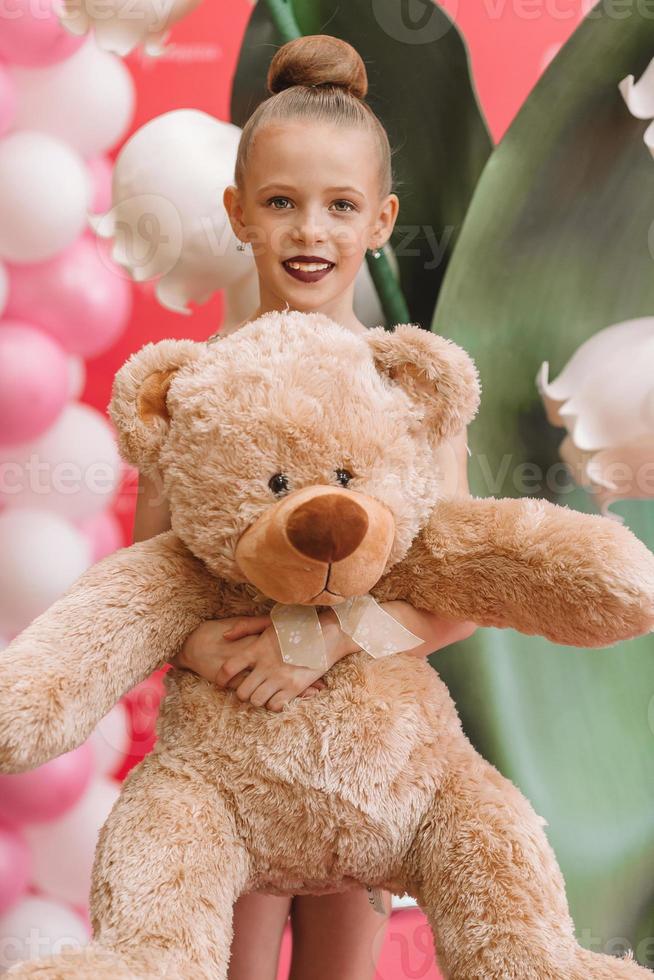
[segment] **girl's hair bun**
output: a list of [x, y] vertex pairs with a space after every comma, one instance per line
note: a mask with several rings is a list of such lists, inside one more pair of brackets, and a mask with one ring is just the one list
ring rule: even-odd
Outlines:
[[319, 34], [299, 37], [288, 42], [278, 49], [270, 64], [267, 77], [268, 90], [273, 95], [293, 86], [311, 86], [330, 85], [342, 88], [361, 100], [368, 92], [368, 80], [364, 62], [354, 47], [344, 40], [328, 35]]

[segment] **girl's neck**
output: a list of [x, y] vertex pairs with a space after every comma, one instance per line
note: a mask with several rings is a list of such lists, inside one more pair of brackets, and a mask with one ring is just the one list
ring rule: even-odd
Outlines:
[[[362, 333], [366, 332], [368, 328], [356, 318], [352, 310], [351, 316], [347, 317], [332, 318], [339, 324], [355, 333]], [[259, 307], [250, 317], [225, 332], [230, 334], [252, 322], [268, 312], [274, 312], [271, 310], [263, 310]]]

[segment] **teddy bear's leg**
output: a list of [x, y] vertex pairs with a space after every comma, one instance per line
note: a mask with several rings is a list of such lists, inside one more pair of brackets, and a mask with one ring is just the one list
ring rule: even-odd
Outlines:
[[232, 937], [232, 908], [247, 882], [250, 862], [238, 837], [227, 799], [192, 773], [164, 769], [155, 755], [149, 757], [127, 777], [122, 794], [101, 831], [94, 864], [91, 906], [94, 940], [86, 949], [20, 965], [12, 975], [50, 980], [81, 978], [85, 980], [148, 980], [162, 977], [171, 980], [226, 980]]
[[545, 823], [515, 786], [475, 752], [468, 743], [456, 756], [417, 833], [408, 864], [407, 891], [414, 895], [429, 919], [441, 968], [447, 980], [639, 980], [654, 979], [654, 975], [631, 960], [588, 952], [577, 944], [568, 908], [563, 877], [542, 827]]

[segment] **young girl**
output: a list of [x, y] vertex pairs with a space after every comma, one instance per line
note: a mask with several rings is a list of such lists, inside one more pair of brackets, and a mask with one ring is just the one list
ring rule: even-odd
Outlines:
[[[324, 313], [355, 333], [367, 330], [353, 312], [354, 283], [367, 249], [380, 249], [391, 236], [400, 203], [392, 192], [391, 150], [385, 129], [364, 100], [367, 90], [366, 68], [357, 52], [347, 43], [323, 34], [290, 41], [278, 50], [269, 69], [268, 86], [272, 96], [258, 107], [243, 130], [236, 163], [235, 185], [227, 188], [223, 199], [235, 234], [252, 248], [259, 278], [260, 302], [250, 321], [267, 312], [288, 309]], [[235, 905], [230, 980], [276, 980], [280, 942], [290, 910], [293, 933], [293, 958], [290, 980], [372, 980], [387, 918], [371, 907], [365, 888], [338, 894], [289, 898], [253, 893], [241, 897]], [[284, 664], [269, 616], [205, 622], [189, 636], [173, 665], [193, 671], [222, 686], [235, 688], [239, 698], [276, 712], [296, 696], [312, 696], [322, 685], [317, 672]], [[404, 602], [383, 603], [388, 612], [426, 642], [409, 653], [423, 657], [472, 633], [475, 624], [445, 622]], [[170, 527], [169, 511], [154, 482], [141, 476], [134, 528], [135, 542], [162, 532]], [[467, 443], [465, 430], [442, 451], [442, 465], [453, 493], [467, 493]], [[330, 664], [359, 649], [341, 629], [332, 609], [320, 613]], [[384, 892], [386, 915], [390, 909], [390, 896]]]

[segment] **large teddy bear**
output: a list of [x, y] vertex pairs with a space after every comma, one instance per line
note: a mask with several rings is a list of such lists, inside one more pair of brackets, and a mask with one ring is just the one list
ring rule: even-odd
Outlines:
[[[5, 773], [34, 767], [80, 744], [119, 697], [175, 655], [190, 632], [205, 619], [263, 613], [276, 603], [327, 606], [370, 593], [380, 602], [400, 598], [445, 617], [542, 635], [555, 642], [594, 648], [643, 634], [654, 626], [654, 556], [623, 525], [534, 499], [478, 499], [445, 495], [438, 449], [474, 417], [480, 392], [473, 362], [456, 344], [410, 324], [355, 335], [321, 315], [292, 312], [268, 314], [213, 344], [169, 340], [144, 346], [116, 375], [110, 408], [124, 457], [142, 471], [161, 474], [171, 509], [173, 530], [121, 550], [97, 563], [0, 654], [0, 767]], [[539, 817], [518, 790], [477, 754], [464, 734], [448, 691], [429, 663], [406, 652], [376, 659], [361, 650], [329, 669], [322, 692], [272, 713], [183, 670], [167, 673], [156, 748], [129, 776], [99, 838], [90, 903], [95, 937], [89, 947], [13, 967], [14, 977], [226, 980], [235, 901], [241, 893], [320, 894], [366, 885], [414, 895], [432, 924], [440, 967], [449, 980], [580, 980], [653, 976], [631, 959], [589, 953], [576, 943], [561, 875]]]

